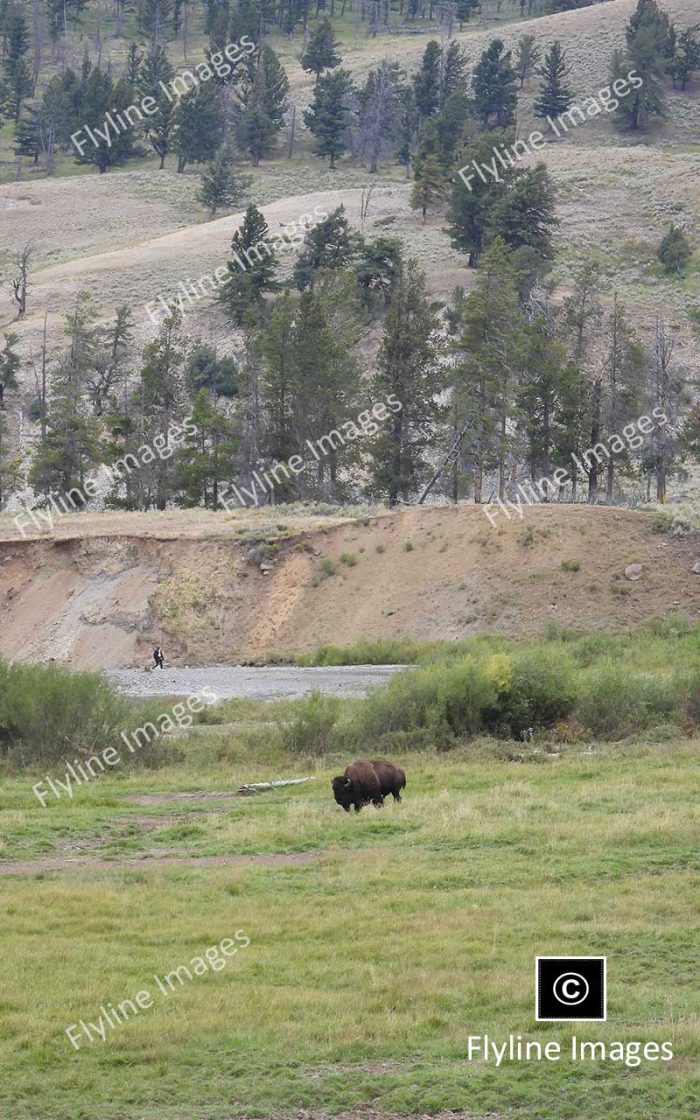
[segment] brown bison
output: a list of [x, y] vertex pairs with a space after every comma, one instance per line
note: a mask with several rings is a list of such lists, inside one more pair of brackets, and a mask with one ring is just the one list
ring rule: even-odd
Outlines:
[[370, 760], [370, 764], [375, 771], [379, 780], [382, 803], [385, 796], [391, 794], [396, 802], [401, 802], [401, 791], [406, 785], [406, 778], [404, 770], [385, 760]]
[[361, 759], [347, 766], [343, 776], [337, 776], [332, 779], [331, 783], [336, 802], [341, 805], [346, 812], [350, 812], [350, 808], [353, 804], [358, 813], [363, 805], [371, 802], [380, 807], [382, 803], [382, 797], [379, 779], [371, 763], [365, 759]]

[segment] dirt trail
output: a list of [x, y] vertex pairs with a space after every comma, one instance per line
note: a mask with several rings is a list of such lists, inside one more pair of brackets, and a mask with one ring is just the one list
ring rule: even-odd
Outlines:
[[250, 855], [222, 855], [206, 857], [150, 856], [112, 860], [83, 857], [56, 857], [32, 860], [0, 861], [0, 877], [16, 875], [30, 875], [55, 871], [113, 871], [136, 870], [170, 867], [207, 867], [235, 865], [285, 866], [314, 862], [325, 854], [321, 851], [309, 851], [298, 853], [274, 853]]

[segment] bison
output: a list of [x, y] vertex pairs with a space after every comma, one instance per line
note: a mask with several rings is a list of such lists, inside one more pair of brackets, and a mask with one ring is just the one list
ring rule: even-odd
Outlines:
[[343, 776], [337, 776], [332, 779], [331, 783], [336, 802], [341, 805], [346, 812], [350, 812], [350, 808], [353, 804], [358, 813], [363, 805], [371, 802], [380, 807], [382, 803], [382, 797], [379, 779], [371, 763], [364, 758], [347, 766]]
[[385, 796], [391, 794], [396, 802], [401, 802], [401, 791], [406, 785], [406, 778], [404, 770], [385, 760], [370, 760], [370, 764], [375, 771], [379, 780], [382, 803]]

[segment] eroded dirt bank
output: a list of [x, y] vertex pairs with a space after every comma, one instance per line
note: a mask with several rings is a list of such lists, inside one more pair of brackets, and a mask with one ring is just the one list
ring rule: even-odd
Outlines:
[[[478, 507], [464, 505], [415, 509], [358, 520], [285, 518], [282, 507], [264, 531], [225, 514], [196, 518], [185, 512], [150, 519], [145, 515], [93, 516], [88, 523], [65, 517], [52, 536], [23, 540], [0, 536], [0, 655], [26, 660], [55, 660], [81, 669], [148, 666], [154, 644], [164, 645], [170, 666], [228, 664], [270, 655], [307, 651], [323, 643], [350, 644], [361, 639], [406, 636], [422, 639], [454, 639], [485, 632], [519, 635], [541, 633], [548, 622], [578, 628], [624, 628], [679, 608], [700, 618], [700, 577], [691, 570], [700, 556], [698, 533], [675, 538], [654, 532], [652, 515], [615, 509], [574, 506], [525, 508], [524, 517], [498, 518], [495, 528]], [[637, 581], [624, 576], [630, 563], [642, 565]]]

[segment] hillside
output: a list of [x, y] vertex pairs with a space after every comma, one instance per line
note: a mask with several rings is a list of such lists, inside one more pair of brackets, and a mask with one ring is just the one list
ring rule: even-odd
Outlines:
[[[147, 664], [158, 640], [168, 650], [169, 664], [210, 664], [309, 651], [324, 643], [351, 644], [362, 639], [407, 636], [418, 639], [455, 639], [486, 632], [516, 636], [541, 634], [549, 624], [584, 630], [629, 628], [677, 609], [700, 618], [700, 577], [691, 571], [700, 551], [697, 534], [673, 538], [654, 532], [651, 514], [581, 506], [527, 508], [522, 519], [500, 520], [495, 528], [475, 506], [425, 508], [355, 519], [332, 516], [309, 519], [247, 512], [233, 516], [208, 514], [120, 515], [63, 519], [52, 538], [17, 541], [5, 530], [0, 538], [0, 601], [4, 607], [0, 655], [29, 660], [55, 659], [75, 667], [111, 667]], [[630, 583], [623, 574], [629, 563], [642, 564], [641, 579]]]

